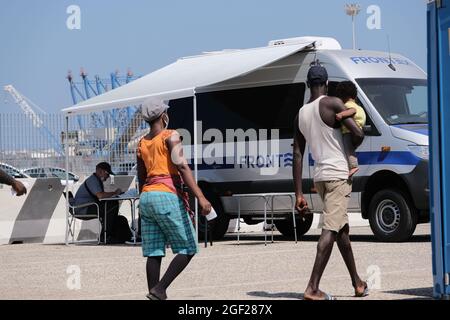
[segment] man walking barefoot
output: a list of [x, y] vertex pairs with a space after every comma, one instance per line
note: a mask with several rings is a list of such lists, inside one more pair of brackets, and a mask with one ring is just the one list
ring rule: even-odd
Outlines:
[[[293, 175], [296, 193], [296, 208], [302, 216], [308, 211], [308, 205], [302, 190], [302, 168], [304, 152], [306, 142], [310, 147], [310, 151], [315, 162], [314, 173], [314, 179], [315, 187], [324, 204], [324, 224], [321, 236], [318, 242], [316, 258], [310, 280], [304, 294], [304, 300], [334, 300], [331, 295], [320, 290], [319, 285], [321, 277], [330, 257], [335, 240], [350, 274], [356, 297], [368, 295], [367, 283], [361, 280], [357, 272], [350, 241], [347, 208], [352, 188], [352, 181], [348, 178], [349, 174], [348, 163], [345, 155], [340, 124], [336, 120], [336, 114], [347, 109], [340, 99], [326, 96], [328, 87], [328, 75], [326, 69], [317, 64], [310, 68], [307, 78], [307, 82], [311, 92], [310, 102], [301, 108], [295, 122]], [[341, 121], [351, 131], [354, 147], [359, 146], [363, 140], [364, 134], [351, 117]]]

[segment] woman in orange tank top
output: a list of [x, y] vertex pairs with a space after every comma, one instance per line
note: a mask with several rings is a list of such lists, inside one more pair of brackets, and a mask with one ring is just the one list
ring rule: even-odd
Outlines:
[[[167, 130], [169, 119], [167, 112], [168, 106], [158, 99], [148, 99], [142, 105], [141, 110], [145, 121], [150, 124], [151, 132], [140, 140], [137, 152], [137, 167], [139, 184], [142, 246], [143, 256], [148, 258], [146, 270], [149, 293], [146, 298], [157, 300], [167, 300], [166, 290], [173, 281], [184, 269], [198, 251], [198, 246], [192, 222], [189, 216], [190, 211], [187, 194], [183, 189], [183, 184], [187, 185], [198, 200], [201, 214], [206, 215], [211, 211], [211, 205], [195, 182], [191, 171], [183, 155], [183, 150], [178, 132], [174, 130]], [[170, 264], [164, 276], [160, 279], [161, 258], [165, 255], [166, 244], [170, 244], [173, 253], [177, 254]]]

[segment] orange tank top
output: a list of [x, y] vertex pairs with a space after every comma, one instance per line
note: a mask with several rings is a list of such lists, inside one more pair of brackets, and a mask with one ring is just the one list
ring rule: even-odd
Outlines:
[[[137, 152], [137, 156], [141, 158], [145, 164], [147, 175], [147, 179], [157, 176], [179, 175], [177, 168], [171, 160], [170, 153], [166, 143], [167, 137], [168, 139], [175, 130], [164, 130], [160, 133], [151, 139], [145, 137], [140, 140]], [[159, 191], [173, 193], [171, 189], [162, 183], [156, 183], [158, 184], [146, 185], [143, 187], [142, 192]]]

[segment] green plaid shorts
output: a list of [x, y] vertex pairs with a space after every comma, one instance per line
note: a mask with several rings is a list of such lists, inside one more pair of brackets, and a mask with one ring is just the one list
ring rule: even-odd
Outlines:
[[145, 192], [141, 194], [139, 204], [141, 220], [141, 230], [143, 257], [161, 256], [165, 256], [165, 251], [166, 245], [170, 245], [173, 253], [178, 254], [192, 255], [198, 252], [198, 245], [193, 226], [182, 200], [175, 194], [167, 192]]

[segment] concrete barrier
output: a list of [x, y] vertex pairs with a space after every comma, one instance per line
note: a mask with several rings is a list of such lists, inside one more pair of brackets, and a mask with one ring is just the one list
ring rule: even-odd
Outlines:
[[[46, 179], [21, 179], [27, 186], [28, 191], [27, 195], [19, 197], [11, 195], [11, 187], [4, 185], [0, 185], [0, 245], [19, 243], [40, 243], [53, 244], [65, 242], [66, 224], [66, 203], [62, 192], [64, 188], [58, 178], [50, 178]], [[76, 231], [75, 238], [79, 240], [88, 239], [95, 239], [98, 228], [98, 220], [94, 220], [86, 221], [76, 220]], [[131, 210], [128, 202], [124, 201], [121, 205], [119, 212], [128, 219], [131, 225]], [[116, 176], [116, 184], [105, 183], [105, 192], [115, 188], [122, 182]], [[75, 194], [82, 182], [70, 185], [70, 190]], [[134, 187], [134, 183], [130, 183], [128, 187]]]

